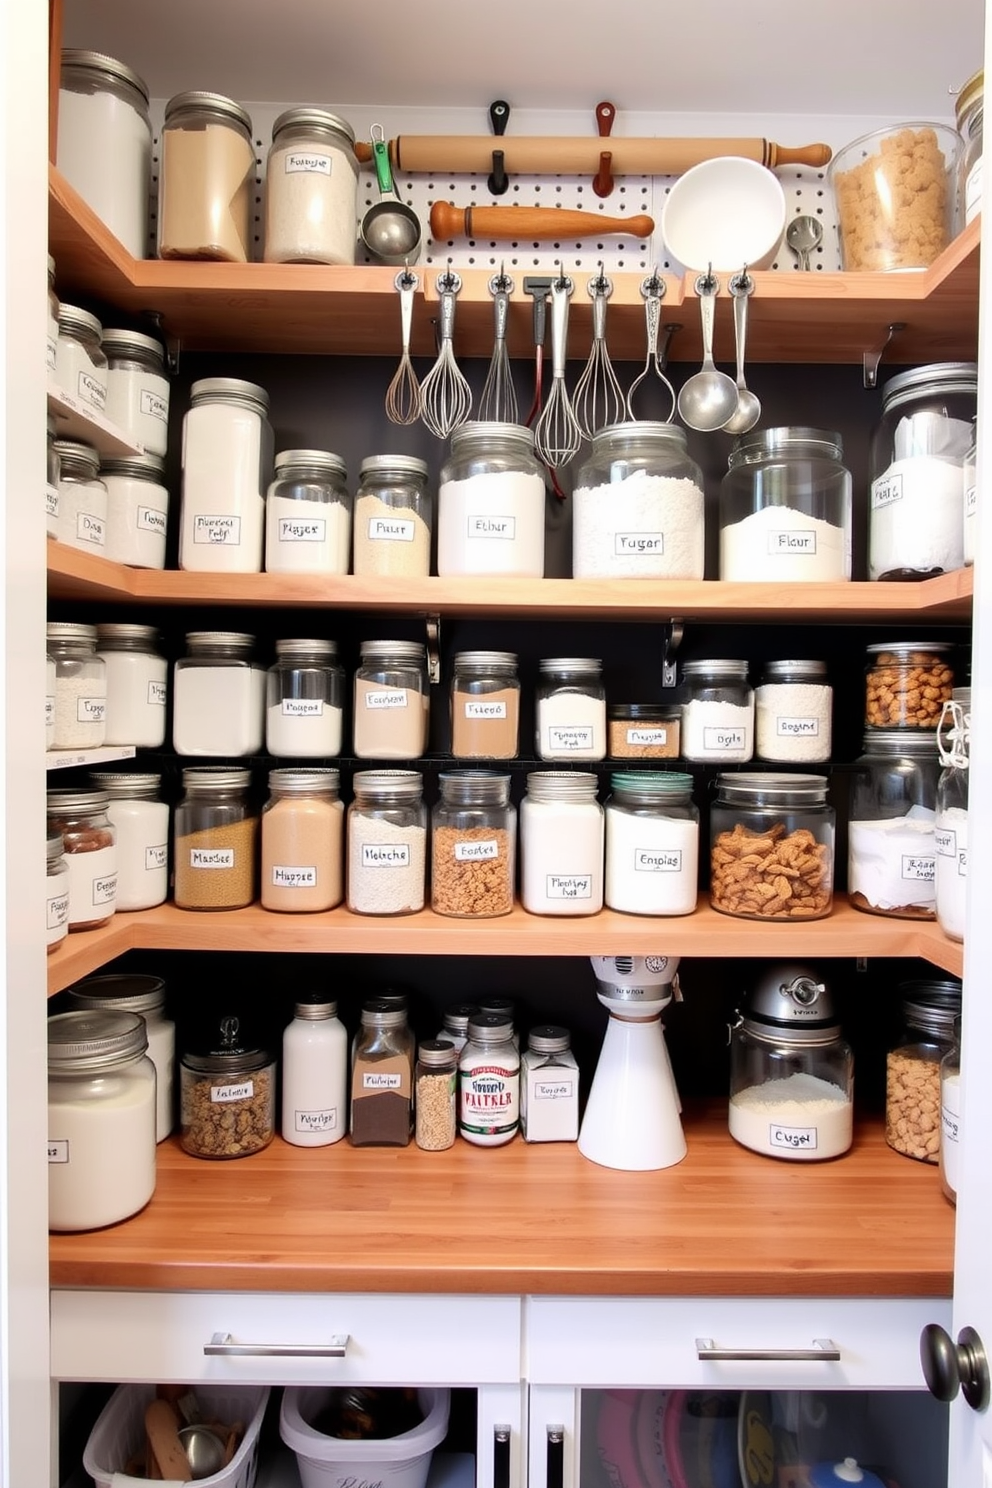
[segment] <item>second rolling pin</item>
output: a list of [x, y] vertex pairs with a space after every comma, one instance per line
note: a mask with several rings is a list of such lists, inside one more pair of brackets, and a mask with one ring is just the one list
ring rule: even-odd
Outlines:
[[462, 236], [478, 240], [522, 240], [557, 241], [563, 239], [617, 235], [646, 238], [654, 232], [655, 224], [651, 216], [611, 217], [591, 211], [536, 207], [469, 207], [461, 209], [448, 202], [435, 201], [430, 210], [430, 226], [432, 235], [437, 241]]

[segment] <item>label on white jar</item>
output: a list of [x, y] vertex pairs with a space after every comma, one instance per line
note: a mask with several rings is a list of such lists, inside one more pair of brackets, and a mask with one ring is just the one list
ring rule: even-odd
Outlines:
[[58, 488], [49, 482], [46, 487], [46, 512], [49, 517], [58, 519], [60, 506]]
[[665, 872], [681, 872], [683, 864], [681, 849], [658, 850], [660, 849], [635, 849], [634, 858], [635, 871], [656, 873]]
[[793, 529], [784, 531], [774, 531], [768, 534], [767, 549], [769, 556], [778, 556], [815, 555], [817, 551], [817, 541], [816, 532], [812, 530]]
[[167, 690], [166, 683], [162, 681], [149, 681], [147, 685], [146, 704], [153, 706], [166, 706]]
[[98, 723], [104, 721], [106, 716], [106, 697], [78, 697], [76, 701], [76, 721], [80, 723]]
[[816, 1127], [802, 1128], [773, 1124], [769, 1125], [769, 1143], [771, 1147], [791, 1151], [804, 1150], [809, 1151], [816, 1150], [818, 1146], [818, 1135]]
[[168, 400], [148, 389], [141, 389], [139, 399], [139, 409], [140, 413], [167, 423], [168, 417]]
[[703, 748], [707, 751], [715, 753], [728, 752], [736, 753], [745, 749], [746, 745], [746, 731], [741, 728], [724, 728], [709, 726], [703, 726]]
[[368, 523], [368, 537], [370, 541], [395, 541], [412, 543], [416, 536], [416, 526], [414, 521], [409, 519], [389, 519], [377, 517], [371, 517]]
[[326, 519], [303, 520], [290, 518], [280, 518], [278, 522], [277, 538], [280, 543], [301, 542], [323, 543], [326, 539]]
[[165, 511], [138, 505], [136, 525], [139, 530], [153, 532], [164, 537], [167, 529], [167, 515]]
[[105, 546], [105, 524], [103, 519], [90, 513], [79, 511], [76, 518], [76, 537], [81, 541], [98, 546]]
[[903, 499], [903, 473], [897, 472], [875, 479], [871, 485], [871, 509], [877, 510], [890, 505], [894, 502]]
[[91, 902], [94, 907], [102, 907], [116, 902], [118, 876], [115, 872], [108, 875], [96, 876], [92, 879], [91, 892]]
[[464, 716], [468, 719], [484, 720], [503, 719], [507, 717], [506, 703], [502, 701], [489, 702], [471, 699], [466, 701], [464, 708]]
[[299, 699], [283, 698], [281, 704], [281, 713], [282, 717], [298, 718], [321, 717], [324, 711], [324, 703], [322, 699]]
[[546, 876], [546, 897], [551, 900], [565, 900], [588, 899], [592, 897], [592, 875], [571, 875], [550, 874]]
[[933, 856], [911, 855], [903, 854], [901, 858], [901, 878], [906, 881], [935, 882], [935, 860]]
[[54, 1163], [69, 1164], [69, 1144], [67, 1139], [50, 1139], [47, 1144], [48, 1163]]
[[225, 1104], [254, 1098], [254, 1084], [251, 1078], [237, 1083], [212, 1087], [210, 1093], [210, 1099], [212, 1103]]
[[470, 540], [483, 539], [492, 539], [513, 541], [516, 537], [516, 518], [512, 516], [497, 516], [469, 515], [467, 525], [467, 535]]
[[284, 162], [284, 174], [307, 173], [314, 173], [328, 176], [332, 175], [332, 156], [318, 153], [289, 152], [286, 156]]
[[946, 857], [957, 857], [957, 847], [956, 832], [952, 829], [937, 827], [934, 833], [935, 850], [938, 855]]
[[614, 555], [619, 557], [636, 556], [647, 554], [663, 555], [665, 548], [663, 533], [628, 533], [616, 532], [614, 536]]
[[67, 889], [48, 898], [46, 902], [46, 927], [48, 931], [58, 930], [68, 922], [69, 898]]
[[407, 693], [406, 689], [391, 688], [383, 690], [370, 690], [365, 693], [365, 708], [376, 710], [407, 707]]
[[219, 546], [241, 546], [241, 517], [226, 515], [195, 515], [193, 526], [193, 539], [195, 544]]
[[571, 1099], [575, 1092], [574, 1081], [567, 1077], [559, 1077], [552, 1080], [546, 1079], [534, 1081], [528, 1093], [532, 1100], [543, 1100], [554, 1101]]
[[454, 847], [454, 857], [456, 861], [473, 861], [494, 860], [499, 857], [499, 843], [495, 840], [477, 841], [456, 843]]
[[338, 1126], [338, 1113], [337, 1108], [331, 1108], [324, 1110], [294, 1110], [293, 1121], [294, 1130], [299, 1133], [324, 1133], [336, 1130]]
[[776, 717], [776, 733], [777, 737], [819, 737], [819, 719], [814, 717], [797, 718], [791, 717]]
[[222, 848], [212, 849], [190, 848], [189, 865], [191, 869], [233, 869], [235, 865], [235, 850], [231, 848]]
[[374, 844], [364, 843], [362, 847], [362, 866], [372, 868], [407, 868], [411, 866], [410, 848], [408, 844]]
[[146, 847], [145, 852], [145, 870], [149, 872], [160, 871], [167, 867], [167, 845], [162, 844]]
[[287, 866], [273, 865], [271, 881], [274, 887], [290, 889], [317, 887], [317, 866]]
[[79, 399], [102, 412], [105, 408], [107, 396], [107, 387], [91, 374], [84, 370], [80, 370], [77, 379], [77, 390]]
[[55, 371], [57, 365], [57, 322], [49, 322], [56, 326], [56, 333], [53, 335], [50, 330], [47, 339], [47, 365], [49, 370]]
[[662, 746], [667, 745], [668, 728], [652, 727], [633, 727], [626, 730], [626, 742], [628, 746]]
[[594, 746], [594, 730], [592, 726], [550, 726], [548, 732], [550, 750], [564, 752], [584, 750], [591, 750]]

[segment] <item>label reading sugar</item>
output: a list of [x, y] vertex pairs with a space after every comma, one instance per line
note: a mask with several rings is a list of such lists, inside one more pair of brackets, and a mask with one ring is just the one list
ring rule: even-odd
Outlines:
[[89, 373], [82, 370], [78, 373], [77, 386], [78, 396], [84, 402], [101, 411], [105, 409], [107, 394], [107, 387]]
[[470, 540], [476, 539], [515, 540], [516, 518], [513, 516], [492, 516], [470, 515], [467, 521], [467, 535]]
[[241, 530], [241, 517], [228, 515], [198, 515], [194, 517], [193, 532], [194, 544], [213, 545], [240, 546]]
[[67, 1139], [56, 1139], [47, 1141], [48, 1163], [69, 1164], [69, 1144]]
[[103, 519], [98, 517], [93, 514], [80, 511], [77, 515], [76, 524], [76, 535], [79, 540], [101, 547], [105, 545], [105, 524]]
[[903, 497], [903, 477], [901, 472], [877, 478], [871, 485], [871, 509], [876, 510], [889, 506]]
[[46, 899], [47, 921], [46, 928], [50, 931], [59, 929], [67, 923], [69, 899], [67, 893], [62, 893]]
[[634, 856], [635, 871], [650, 872], [682, 872], [682, 849], [635, 849]]
[[906, 881], [935, 882], [935, 858], [931, 856], [909, 855], [903, 854], [901, 860], [901, 878]]
[[495, 840], [482, 840], [456, 843], [454, 847], [454, 857], [456, 861], [472, 861], [493, 860], [499, 858], [499, 843]]
[[776, 717], [776, 736], [781, 737], [819, 737], [819, 719], [815, 717], [796, 718], [790, 717]]
[[212, 1086], [210, 1092], [210, 1099], [212, 1103], [226, 1104], [242, 1100], [248, 1100], [254, 1098], [254, 1082], [249, 1079], [237, 1083], [220, 1086]]
[[324, 1110], [294, 1110], [294, 1130], [298, 1133], [324, 1133], [336, 1130], [338, 1126], [338, 1112], [336, 1107]]
[[389, 519], [378, 517], [371, 517], [368, 523], [368, 538], [372, 541], [395, 541], [412, 543], [415, 539], [415, 524], [413, 520], [407, 519]]
[[166, 702], [167, 689], [165, 681], [148, 681], [147, 687], [146, 704], [153, 706], [165, 706]]
[[626, 731], [626, 742], [629, 747], [646, 746], [665, 746], [668, 741], [668, 729], [661, 727], [629, 727]]
[[281, 716], [294, 718], [321, 717], [324, 709], [323, 699], [299, 699], [283, 698], [281, 705]]
[[138, 505], [136, 528], [145, 531], [149, 531], [165, 537], [167, 528], [167, 513], [162, 510]]
[[139, 409], [140, 413], [164, 422], [168, 420], [168, 400], [160, 395], [148, 389], [141, 389], [139, 399]]
[[550, 726], [548, 732], [550, 751], [565, 752], [584, 750], [591, 750], [594, 746], [594, 730], [592, 726]]
[[284, 170], [285, 174], [306, 173], [312, 173], [330, 176], [332, 172], [332, 156], [321, 153], [290, 152], [285, 156]]
[[614, 536], [614, 556], [630, 556], [646, 554], [662, 555], [664, 551], [664, 533], [624, 533], [616, 532]]
[[773, 1124], [769, 1125], [769, 1143], [772, 1148], [791, 1150], [817, 1150], [817, 1128], [802, 1128]]
[[92, 881], [92, 906], [100, 906], [114, 903], [117, 895], [117, 874], [96, 877]]
[[365, 707], [376, 710], [399, 708], [407, 708], [407, 689], [390, 688], [381, 690], [370, 689], [365, 694]]
[[233, 869], [235, 865], [235, 850], [231, 848], [218, 848], [214, 849], [190, 848], [189, 865], [191, 869]]
[[403, 1077], [399, 1072], [370, 1072], [363, 1072], [361, 1085], [364, 1090], [376, 1091], [401, 1090]]
[[95, 723], [104, 721], [106, 712], [106, 698], [78, 697], [76, 703], [76, 721], [82, 723]]
[[46, 509], [47, 515], [54, 518], [58, 518], [60, 509], [59, 492], [57, 487], [47, 483], [46, 490]]
[[550, 900], [569, 900], [588, 899], [592, 897], [592, 875], [570, 875], [548, 874], [546, 878], [546, 897]]
[[411, 866], [410, 848], [408, 844], [385, 844], [362, 844], [362, 866], [369, 868], [407, 868]]
[[817, 551], [816, 532], [811, 530], [787, 530], [768, 533], [767, 550], [770, 556], [782, 555], [786, 556], [803, 555], [815, 555]]
[[957, 854], [956, 833], [953, 829], [936, 828], [934, 834], [935, 847], [937, 855], [954, 858]]
[[145, 850], [145, 871], [157, 871], [163, 869], [167, 866], [167, 848], [165, 844], [149, 846]]
[[469, 699], [465, 702], [464, 715], [467, 719], [482, 720], [504, 719], [508, 716], [505, 701], [486, 701]]
[[322, 518], [305, 520], [293, 518], [280, 518], [278, 524], [278, 542], [302, 542], [323, 543], [326, 538], [326, 520]]
[[302, 888], [317, 888], [317, 870], [315, 866], [284, 866], [272, 865], [272, 883], [274, 887], [291, 889]]
[[552, 1080], [547, 1079], [535, 1081], [530, 1092], [535, 1100], [570, 1100], [575, 1093], [574, 1080], [566, 1077], [559, 1077]]
[[746, 746], [745, 730], [741, 728], [724, 728], [713, 726], [703, 726], [703, 748], [706, 751], [715, 753], [743, 751]]

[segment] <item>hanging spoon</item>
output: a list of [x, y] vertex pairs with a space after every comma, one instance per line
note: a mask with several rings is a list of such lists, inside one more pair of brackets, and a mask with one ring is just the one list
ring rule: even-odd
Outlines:
[[811, 270], [810, 254], [818, 248], [822, 240], [823, 234], [822, 223], [815, 217], [803, 215], [791, 220], [786, 231], [786, 242], [797, 258], [799, 270]]
[[719, 289], [719, 282], [709, 271], [704, 275], [697, 276], [694, 289], [699, 297], [703, 346], [703, 360], [701, 369], [686, 381], [678, 394], [678, 411], [684, 423], [690, 428], [700, 432], [710, 432], [722, 429], [736, 410], [738, 401], [738, 389], [733, 379], [715, 368], [712, 355], [715, 297]]
[[737, 407], [723, 427], [724, 432], [734, 435], [744, 434], [756, 426], [761, 414], [761, 404], [756, 395], [745, 386], [744, 367], [747, 323], [747, 302], [754, 289], [754, 280], [749, 276], [745, 267], [742, 273], [732, 277], [728, 285], [729, 291], [734, 300], [734, 313], [737, 379]]

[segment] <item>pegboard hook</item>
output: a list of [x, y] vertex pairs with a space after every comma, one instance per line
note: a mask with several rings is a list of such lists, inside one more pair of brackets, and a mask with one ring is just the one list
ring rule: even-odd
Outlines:
[[[615, 184], [612, 173], [612, 151], [601, 151], [599, 158], [599, 164], [597, 172], [592, 182], [592, 189], [596, 195], [602, 198], [608, 197], [612, 192]], [[610, 136], [616, 115], [616, 106], [605, 99], [596, 106], [596, 121], [600, 137], [606, 139]]]
[[879, 363], [889, 343], [895, 335], [905, 329], [905, 322], [895, 322], [888, 325], [886, 339], [877, 351], [867, 351], [863, 353], [863, 372], [865, 389], [872, 389], [876, 388]]
[[[491, 195], [500, 196], [506, 193], [510, 184], [506, 175], [504, 151], [495, 148], [492, 153], [492, 171], [488, 177], [487, 186]], [[504, 135], [510, 117], [510, 106], [507, 101], [499, 99], [490, 104], [489, 115], [493, 132], [498, 138]]]
[[662, 685], [664, 689], [674, 688], [677, 684], [677, 675], [675, 657], [684, 636], [684, 620], [673, 617], [665, 628], [662, 646]]

